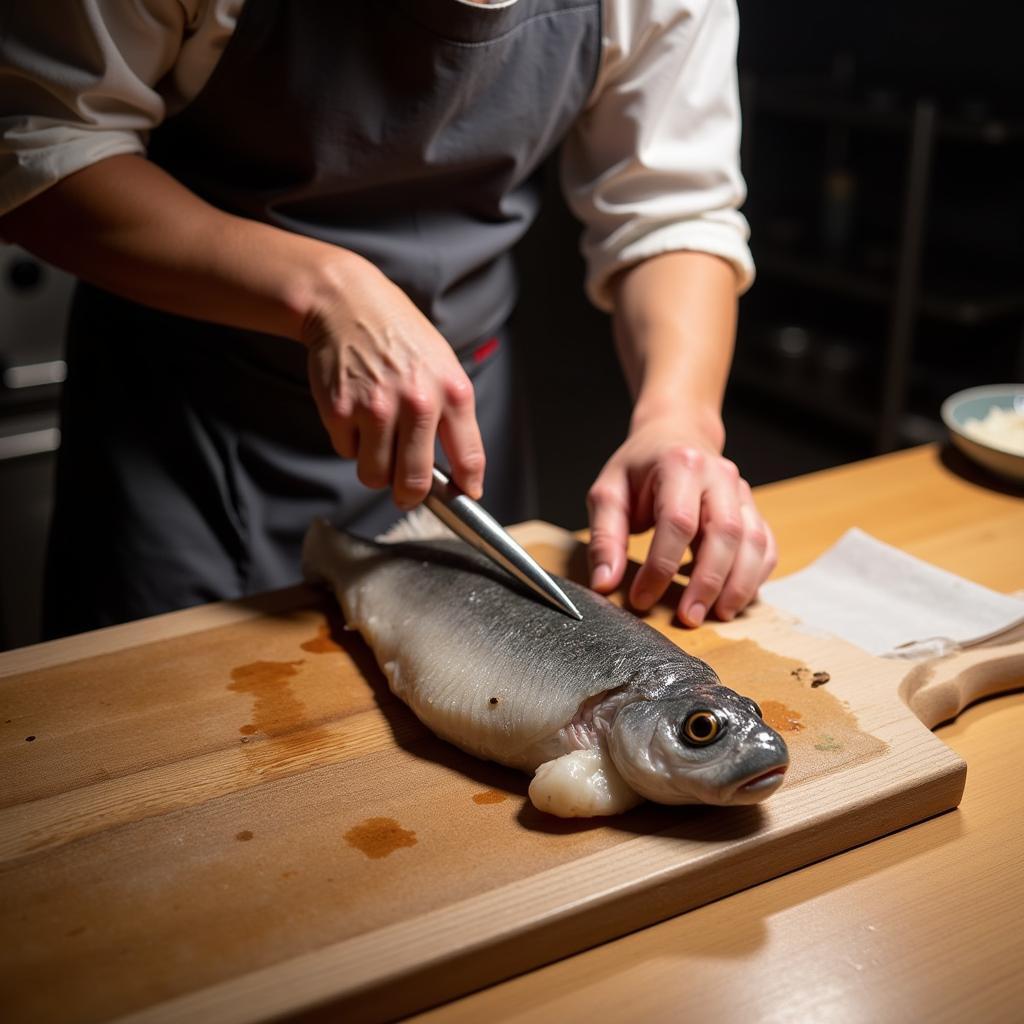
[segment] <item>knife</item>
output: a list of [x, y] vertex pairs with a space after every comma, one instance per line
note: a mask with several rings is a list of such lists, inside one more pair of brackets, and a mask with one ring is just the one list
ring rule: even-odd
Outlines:
[[511, 537], [497, 521], [476, 502], [462, 492], [445, 473], [435, 466], [431, 489], [424, 503], [437, 517], [455, 533], [554, 606], [574, 619], [582, 620], [582, 615], [555, 580]]

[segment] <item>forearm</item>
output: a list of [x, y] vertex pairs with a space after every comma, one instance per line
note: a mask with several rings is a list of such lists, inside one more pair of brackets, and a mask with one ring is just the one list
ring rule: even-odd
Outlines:
[[721, 406], [732, 356], [736, 321], [736, 283], [733, 267], [718, 257], [699, 252], [679, 251], [654, 257], [622, 273], [615, 286], [614, 330], [619, 356], [635, 402], [632, 423], [634, 430], [653, 419], [675, 419], [707, 446], [720, 451], [724, 443]]
[[590, 557], [593, 587], [606, 592], [619, 584], [625, 572], [628, 531], [655, 528], [647, 557], [630, 586], [630, 601], [645, 610], [664, 594], [688, 549], [692, 556], [688, 582], [678, 606], [679, 619], [693, 627], [701, 624], [711, 609], [727, 620], [748, 604], [775, 564], [775, 548], [770, 529], [755, 508], [751, 490], [735, 465], [720, 454], [725, 441], [720, 409], [732, 354], [736, 315], [736, 283], [731, 265], [713, 256], [683, 250], [650, 259], [622, 275], [617, 284], [615, 326], [620, 355], [636, 400], [629, 436], [605, 465], [588, 494], [591, 528]]
[[422, 501], [430, 486], [436, 436], [440, 438], [458, 485], [473, 497], [481, 496], [485, 459], [474, 409], [472, 384], [446, 341], [399, 287], [357, 253], [264, 224], [230, 215], [210, 206], [156, 166], [136, 155], [106, 159], [66, 178], [0, 220], [0, 235], [89, 281], [132, 300], [178, 314], [294, 339], [307, 346], [312, 397], [336, 451], [346, 458], [357, 458], [359, 480], [374, 488], [393, 483], [396, 501], [409, 507]]
[[81, 278], [130, 299], [174, 313], [300, 340], [310, 311], [344, 285], [344, 279], [360, 258], [330, 245], [251, 220], [229, 215], [205, 202], [151, 162], [139, 156], [124, 155], [103, 160], [69, 176], [0, 220], [0, 237], [18, 244]]

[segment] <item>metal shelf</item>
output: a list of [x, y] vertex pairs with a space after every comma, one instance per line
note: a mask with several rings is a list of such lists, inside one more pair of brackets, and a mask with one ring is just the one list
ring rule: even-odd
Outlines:
[[[914, 114], [912, 102], [884, 93], [869, 94], [862, 97], [828, 93], [835, 85], [828, 80], [754, 80], [745, 81], [745, 95], [756, 104], [758, 112], [789, 118], [892, 133], [905, 133], [911, 129]], [[941, 113], [936, 122], [937, 137], [956, 141], [988, 145], [998, 145], [1024, 140], [1024, 120], [983, 114], [978, 115]]]
[[[823, 290], [880, 305], [891, 302], [893, 289], [883, 278], [868, 271], [829, 262], [823, 257], [817, 259], [805, 254], [775, 250], [761, 250], [756, 253], [755, 262], [759, 273], [778, 279]], [[922, 290], [917, 301], [917, 312], [933, 319], [968, 326], [975, 326], [1006, 316], [1024, 312], [1024, 292], [1019, 287], [997, 279], [994, 284], [977, 283], [966, 288], [961, 281], [953, 282], [947, 287], [930, 283]]]
[[772, 400], [789, 408], [820, 417], [832, 424], [856, 434], [870, 437], [876, 428], [877, 416], [867, 409], [851, 405], [847, 397], [831, 395], [824, 391], [812, 380], [787, 379], [768, 370], [751, 365], [751, 361], [738, 354], [732, 369], [731, 381], [741, 388]]
[[[877, 434], [880, 411], [851, 404], [849, 396], [831, 394], [812, 380], [788, 380], [752, 365], [750, 360], [738, 355], [732, 369], [731, 382], [739, 389], [783, 405], [791, 410], [809, 415], [840, 429], [869, 440]], [[896, 444], [917, 444], [943, 440], [945, 431], [937, 416], [933, 418], [905, 410], [897, 419]]]
[[[970, 328], [1024, 311], [1024, 297], [1013, 274], [992, 275], [969, 263], [966, 254], [957, 253], [957, 274], [948, 276], [941, 261], [926, 246], [931, 184], [938, 146], [947, 140], [990, 146], [1024, 139], [1024, 119], [988, 115], [986, 110], [945, 112], [933, 98], [903, 99], [892, 94], [856, 95], [851, 69], [837, 63], [833, 80], [762, 79], [748, 74], [742, 81], [742, 102], [747, 121], [743, 157], [749, 167], [753, 154], [751, 127], [762, 115], [787, 117], [819, 126], [829, 151], [823, 169], [846, 166], [849, 132], [862, 129], [893, 134], [907, 146], [904, 167], [894, 170], [894, 176], [902, 174], [902, 200], [892, 252], [892, 268], [888, 273], [828, 260], [813, 252], [766, 250], [754, 254], [763, 278], [773, 279], [879, 306], [887, 319], [878, 384], [877, 415], [868, 416], [874, 430], [875, 451], [884, 452], [898, 446], [904, 436], [919, 438], [921, 421], [908, 407], [915, 333], [922, 318]], [[830, 410], [800, 391], [785, 396], [818, 415], [827, 415]], [[840, 418], [856, 429], [864, 423], [858, 410]], [[756, 240], [758, 225], [752, 215]]]
[[759, 274], [766, 274], [776, 278], [879, 304], [888, 302], [891, 297], [891, 288], [885, 281], [868, 273], [821, 259], [816, 260], [799, 253], [780, 250], [757, 250], [755, 252], [755, 264]]

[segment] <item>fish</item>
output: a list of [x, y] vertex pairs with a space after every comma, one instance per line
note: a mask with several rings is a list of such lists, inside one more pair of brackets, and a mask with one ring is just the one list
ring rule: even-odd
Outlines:
[[349, 628], [360, 631], [392, 690], [433, 733], [470, 754], [533, 774], [527, 795], [537, 809], [563, 818], [620, 814], [646, 799], [663, 804], [749, 805], [765, 799], [781, 786], [789, 758], [784, 738], [765, 723], [756, 702], [725, 687], [708, 664], [686, 652], [636, 616], [585, 587], [556, 577], [584, 617], [578, 622], [546, 603], [428, 515], [409, 520], [394, 533], [375, 540], [358, 538], [317, 519], [307, 531], [302, 556], [305, 579], [332, 588]]

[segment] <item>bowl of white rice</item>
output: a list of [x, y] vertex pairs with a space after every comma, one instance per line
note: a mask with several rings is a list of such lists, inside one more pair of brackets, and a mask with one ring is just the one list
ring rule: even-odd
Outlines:
[[950, 433], [951, 441], [969, 457], [989, 469], [1005, 477], [1024, 482], [1024, 384], [1004, 384], [971, 388], [955, 393], [945, 400], [941, 407], [941, 416]]

